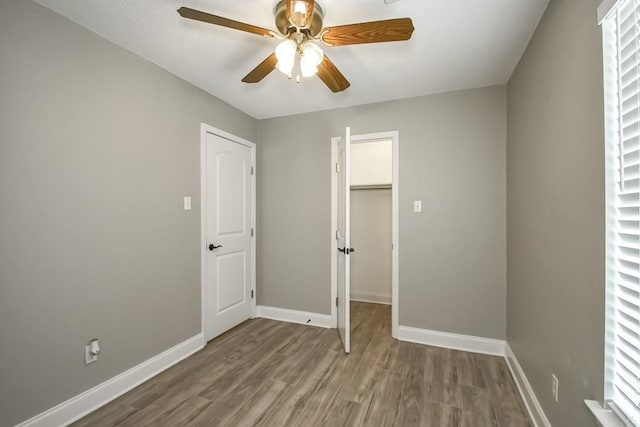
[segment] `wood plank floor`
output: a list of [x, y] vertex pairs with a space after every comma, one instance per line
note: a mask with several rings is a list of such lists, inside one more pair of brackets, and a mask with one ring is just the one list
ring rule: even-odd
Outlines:
[[400, 342], [390, 338], [390, 306], [352, 302], [352, 354], [344, 355], [337, 331], [262, 319], [250, 320], [210, 342], [204, 349], [77, 422], [73, 426], [502, 426], [516, 427], [532, 425], [503, 358]]

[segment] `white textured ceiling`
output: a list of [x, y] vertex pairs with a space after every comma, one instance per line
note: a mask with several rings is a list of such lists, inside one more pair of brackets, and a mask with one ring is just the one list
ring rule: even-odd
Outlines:
[[385, 101], [442, 92], [507, 83], [550, 0], [401, 0], [387, 5], [383, 0], [319, 0], [325, 11], [324, 26], [330, 26], [402, 17], [412, 17], [416, 29], [411, 40], [406, 42], [327, 48], [323, 49], [352, 84], [344, 93], [333, 94], [317, 77], [305, 79], [298, 85], [276, 70], [259, 83], [252, 85], [243, 84], [240, 79], [272, 52], [278, 41], [182, 18], [175, 11], [182, 5], [274, 30], [273, 9], [278, 0], [35, 0], [43, 5], [171, 72], [258, 119]]

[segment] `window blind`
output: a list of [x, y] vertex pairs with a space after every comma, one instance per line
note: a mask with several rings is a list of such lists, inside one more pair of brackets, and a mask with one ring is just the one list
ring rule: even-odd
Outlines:
[[606, 383], [605, 397], [613, 409], [630, 425], [640, 426], [640, 185], [639, 160], [640, 120], [640, 0], [620, 0], [603, 21], [605, 79], [607, 186], [607, 309], [605, 375]]

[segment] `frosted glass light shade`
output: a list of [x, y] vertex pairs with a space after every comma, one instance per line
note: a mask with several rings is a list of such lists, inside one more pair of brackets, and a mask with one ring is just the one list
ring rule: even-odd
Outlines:
[[292, 71], [294, 67], [297, 49], [297, 45], [294, 41], [287, 39], [282, 42], [276, 47], [275, 52], [278, 62], [276, 67], [280, 71], [289, 76], [290, 76]]
[[315, 75], [318, 71], [318, 67], [323, 60], [324, 54], [322, 50], [316, 45], [312, 43], [308, 42], [302, 46], [302, 55], [300, 60], [300, 64], [301, 72], [303, 77], [309, 77]]

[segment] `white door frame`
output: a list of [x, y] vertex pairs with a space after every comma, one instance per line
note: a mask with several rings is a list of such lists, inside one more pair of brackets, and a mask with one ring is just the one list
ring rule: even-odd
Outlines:
[[[251, 199], [252, 206], [251, 213], [251, 226], [254, 232], [251, 241], [251, 289], [253, 296], [251, 303], [251, 317], [256, 318], [256, 302], [257, 298], [256, 285], [256, 177], [256, 144], [252, 142], [201, 122], [200, 166], [201, 183], [200, 187], [201, 191], [200, 203], [201, 207], [201, 329], [203, 337], [207, 337], [206, 330], [206, 320], [207, 267], [206, 258], [208, 254], [207, 243], [207, 205], [206, 201], [207, 193], [207, 134], [213, 134], [233, 142], [249, 147], [251, 151], [251, 162], [253, 169], [251, 177], [252, 194]], [[206, 338], [203, 339], [205, 345], [206, 343]]]
[[[399, 146], [399, 131], [394, 131], [384, 132], [351, 136], [351, 143], [361, 143], [388, 140], [392, 140], [392, 262], [392, 337], [396, 339], [398, 335], [399, 315], [398, 307], [399, 283], [399, 239], [398, 235], [399, 225], [399, 206], [398, 202], [399, 186]], [[335, 303], [337, 295], [337, 264], [336, 260], [337, 246], [336, 236], [337, 220], [337, 182], [335, 170], [337, 159], [337, 143], [342, 137], [333, 137], [331, 141], [331, 229], [330, 237], [331, 245], [331, 315], [333, 328], [337, 328], [337, 312]]]

